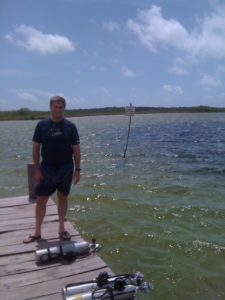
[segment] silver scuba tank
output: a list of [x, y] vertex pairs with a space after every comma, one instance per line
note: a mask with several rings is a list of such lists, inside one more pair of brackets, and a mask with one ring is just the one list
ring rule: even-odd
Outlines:
[[36, 249], [35, 256], [36, 254], [36, 259], [37, 263], [46, 262], [51, 260], [52, 259], [58, 258], [60, 255], [60, 248], [59, 246], [55, 246], [53, 247], [48, 248], [37, 250]]
[[108, 272], [100, 272], [97, 278], [93, 280], [84, 282], [76, 283], [69, 284], [62, 288], [62, 296], [63, 300], [91, 300], [95, 299], [118, 300], [134, 300], [138, 290], [147, 291], [153, 288], [153, 287], [150, 283], [144, 282], [144, 276], [140, 272], [136, 272], [132, 274], [127, 274], [115, 275], [109, 276]]
[[72, 259], [77, 257], [86, 255], [97, 250], [100, 246], [99, 245], [94, 243], [90, 244], [87, 242], [83, 241], [81, 242], [71, 242], [62, 244], [55, 246], [50, 247], [36, 250], [35, 254], [37, 263], [45, 263], [59, 258]]
[[[116, 279], [117, 280], [122, 277], [121, 276], [117, 275], [118, 276], [111, 276], [106, 272], [100, 272], [98, 276], [95, 280], [87, 281], [88, 282], [75, 283], [69, 284], [62, 288], [62, 293], [63, 299], [67, 299], [68, 296], [70, 296], [83, 293], [85, 292], [89, 292], [100, 288], [112, 287], [115, 283]], [[122, 276], [123, 281], [124, 279], [124, 275], [122, 275]]]
[[98, 287], [97, 283], [96, 282], [92, 282], [90, 283], [86, 283], [78, 285], [69, 285], [63, 288], [62, 289], [62, 294], [63, 300], [69, 299], [75, 295], [81, 294], [83, 293], [92, 291]]
[[94, 280], [87, 282], [80, 283], [76, 284], [69, 284], [65, 286], [62, 290], [63, 299], [68, 299], [66, 298], [73, 295], [80, 294], [86, 292], [92, 291], [98, 288], [103, 288], [110, 285], [114, 284], [115, 280], [117, 277], [111, 276], [110, 278], [107, 272], [101, 272], [98, 277]]
[[77, 294], [70, 295], [70, 296], [67, 295], [62, 299], [67, 300], [91, 300], [95, 299], [108, 300], [114, 299], [115, 300], [135, 300], [135, 296], [137, 289], [137, 287], [133, 285], [126, 285], [122, 290], [118, 290], [111, 288], [98, 288], [91, 291], [81, 292]]

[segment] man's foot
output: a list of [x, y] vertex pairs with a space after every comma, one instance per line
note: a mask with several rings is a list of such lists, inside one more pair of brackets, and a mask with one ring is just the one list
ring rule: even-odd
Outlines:
[[31, 234], [32, 235], [30, 235], [23, 240], [23, 243], [27, 243], [25, 244], [30, 243], [36, 241], [42, 238], [41, 237], [40, 235], [36, 236]]
[[68, 231], [62, 231], [64, 232], [59, 232], [59, 238], [63, 240], [70, 240], [71, 238], [71, 236]]

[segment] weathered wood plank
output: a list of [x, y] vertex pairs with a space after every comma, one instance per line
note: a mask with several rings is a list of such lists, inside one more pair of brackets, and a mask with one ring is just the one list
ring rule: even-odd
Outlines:
[[[25, 237], [29, 235], [32, 231], [31, 227], [28, 229], [23, 229], [10, 232], [10, 239], [9, 236], [9, 232], [2, 233], [0, 236], [0, 254], [1, 252], [1, 247], [9, 246], [11, 245], [15, 246], [16, 245], [20, 245]], [[50, 222], [48, 223], [44, 223], [42, 227], [42, 238], [46, 240], [58, 239], [58, 222]], [[76, 238], [76, 237], [80, 235], [78, 231], [74, 228], [73, 227], [71, 223], [67, 222], [65, 224], [67, 230], [71, 235], [71, 236]]]
[[[27, 196], [20, 196], [18, 197], [2, 198], [0, 200], [0, 207], [8, 207], [13, 206], [11, 207], [22, 205], [33, 205], [34, 203], [29, 202], [29, 197]], [[54, 201], [50, 198], [48, 201], [48, 205], [52, 205], [55, 204]]]
[[[4, 211], [6, 209], [15, 209], [15, 218], [12, 213], [8, 219], [6, 215], [4, 218], [1, 214], [0, 221], [0, 234], [5, 232], [12, 231], [18, 231], [26, 229], [28, 229], [32, 230], [33, 229], [35, 220], [34, 221], [35, 208], [35, 204], [27, 204], [29, 205], [24, 204], [27, 200], [26, 196], [24, 197], [19, 197], [19, 202], [24, 203], [22, 204], [17, 206], [5, 207], [0, 208], [0, 211]], [[50, 222], [54, 222], [58, 221], [57, 208], [55, 204], [52, 199], [48, 200], [47, 210], [47, 214], [44, 220], [46, 222], [44, 223]], [[25, 207], [24, 217], [25, 218], [21, 217], [23, 213], [21, 208], [22, 208]], [[7, 198], [7, 202], [8, 200], [12, 205], [13, 203], [12, 201], [11, 203], [11, 198]], [[19, 209], [20, 213], [20, 214], [16, 213]], [[0, 198], [0, 202], [1, 204], [1, 200]]]
[[[1, 220], [0, 222], [0, 226], [15, 225], [15, 226], [25, 224], [34, 224], [34, 217], [25, 217], [27, 218], [22, 218], [18, 219], [14, 218], [11, 218], [7, 220]], [[57, 221], [58, 219], [58, 215], [48, 215], [45, 217], [45, 221], [49, 221], [47, 222], [53, 221]]]
[[[0, 257], [2, 256], [13, 255], [17, 254], [18, 255], [24, 253], [28, 253], [44, 247], [40, 245], [42, 245], [45, 243], [46, 246], [50, 246], [54, 244], [56, 244], [54, 240], [49, 239], [45, 239], [41, 240], [38, 242], [36, 247], [34, 249], [33, 243], [27, 244], [25, 244], [21, 241], [23, 241], [24, 237], [21, 237], [21, 239], [20, 244], [15, 243], [17, 244], [2, 246], [0, 248]], [[74, 235], [72, 231], [71, 235], [73, 240], [76, 241], [80, 240], [80, 236], [75, 234]]]
[[[2, 234], [8, 232], [13, 232], [17, 231], [18, 232], [22, 230], [27, 230], [28, 233], [31, 233], [33, 231], [34, 227], [34, 221], [31, 225], [31, 223], [23, 224], [17, 224], [15, 229], [15, 225], [7, 224], [9, 225], [3, 225], [5, 226], [0, 225], [0, 234]], [[58, 224], [58, 220], [52, 221], [47, 221], [47, 219], [44, 220], [43, 227], [46, 224], [55, 224], [55, 228], [57, 228]]]
[[[38, 282], [44, 280], [42, 279], [48, 280], [52, 279], [52, 275], [48, 277], [49, 269], [51, 274], [51, 268], [54, 274], [57, 270], [57, 276], [60, 278], [70, 274], [74, 274], [74, 269], [77, 272], [83, 272], [89, 270], [90, 268], [93, 270], [101, 266], [106, 266], [104, 262], [101, 261], [99, 257], [91, 255], [71, 261], [67, 261], [62, 259], [54, 261], [50, 263], [42, 264], [40, 265], [36, 264], [34, 252], [32, 261], [23, 262], [22, 264], [6, 265], [2, 266], [0, 272], [1, 284], [4, 284], [4, 277], [7, 282], [14, 279], [15, 283], [17, 281], [19, 286], [22, 278], [24, 278], [25, 282], [23, 285], [28, 284], [27, 278], [31, 279], [33, 272], [39, 272], [34, 274], [33, 281]], [[79, 265], [81, 265], [81, 269], [79, 269]], [[76, 263], [76, 269], [74, 267]], [[36, 274], [40, 274], [39, 277]], [[22, 276], [17, 276], [20, 274]]]
[[[12, 242], [8, 242], [6, 237], [5, 245], [4, 242], [4, 238], [3, 241], [1, 239], [0, 253], [0, 257], [8, 255], [25, 253], [33, 251], [47, 246], [51, 246], [51, 244], [56, 243], [55, 239], [59, 240], [58, 235], [58, 224], [54, 223], [54, 231], [49, 229], [53, 229], [52, 224], [53, 226], [52, 222], [47, 224], [42, 224], [44, 225], [42, 226], [47, 225], [45, 229], [44, 231], [43, 229], [42, 239], [35, 243], [24, 244], [23, 242], [22, 242], [25, 237], [31, 233], [32, 232], [28, 232], [23, 236], [19, 235], [18, 237], [13, 237], [12, 241], [14, 241], [13, 245]], [[71, 234], [72, 238], [77, 240], [79, 237], [79, 232], [74, 229], [70, 223], [66, 222], [66, 227], [68, 232]], [[5, 234], [1, 234], [2, 237]]]
[[28, 253], [23, 253], [19, 255], [12, 255], [4, 256], [0, 257], [0, 266], [6, 266], [4, 265], [12, 266], [12, 267], [16, 264], [22, 264], [23, 262], [32, 261], [34, 260], [34, 253], [32, 252]]
[[[84, 259], [77, 261], [72, 264], [53, 265], [49, 265], [49, 267], [41, 268], [31, 271], [28, 269], [23, 268], [20, 273], [16, 274], [10, 274], [10, 276], [1, 276], [0, 287], [7, 288], [13, 285], [15, 287], [30, 285], [47, 281], [52, 281], [50, 280], [66, 277], [68, 276], [82, 274], [80, 273], [93, 271], [97, 269], [106, 267], [106, 265], [99, 257], [95, 256], [89, 256]], [[32, 262], [29, 264], [32, 265], [36, 263]]]
[[29, 197], [27, 196], [22, 196], [18, 197], [4, 198], [0, 199], [0, 207], [8, 207], [12, 206], [25, 205], [23, 204], [29, 205]]
[[[8, 256], [4, 257], [4, 264], [1, 265], [0, 273], [0, 277], [3, 276], [17, 274], [26, 272], [37, 271], [37, 270], [49, 268], [53, 266], [56, 266], [69, 264], [75, 261], [67, 261], [63, 259], [56, 260], [52, 262], [40, 265], [36, 263], [35, 251], [31, 251], [29, 257], [28, 255], [24, 256], [23, 256], [21, 260], [18, 260], [18, 256], [14, 256], [12, 257], [17, 257], [17, 260], [15, 258], [13, 261], [13, 265], [11, 262], [12, 256]], [[81, 261], [79, 260], [84, 259], [87, 257], [77, 257], [76, 261]], [[82, 238], [78, 238], [80, 239], [76, 239], [76, 242], [82, 241]]]
[[[30, 216], [34, 217], [35, 205], [36, 204], [24, 205], [26, 204], [12, 207], [1, 207], [0, 210], [0, 219], [3, 220], [4, 220], [4, 216], [6, 218], [9, 218], [13, 216], [13, 218], [18, 218]], [[55, 204], [49, 204], [47, 207], [47, 213], [48, 215], [57, 213], [57, 208]], [[33, 207], [33, 209], [30, 208]]]
[[[49, 199], [47, 210], [47, 214], [42, 227], [42, 239], [38, 242], [23, 245], [22, 240], [33, 231], [34, 223], [34, 204], [28, 204], [28, 196], [23, 197], [0, 199], [0, 267], [0, 287], [1, 299], [7, 300], [18, 299], [16, 300], [36, 299], [43, 300], [62, 299], [61, 292], [62, 287], [72, 282], [79, 282], [93, 279], [97, 277], [100, 271], [112, 272], [101, 258], [96, 255], [90, 255], [82, 258], [78, 258], [72, 262], [68, 262], [61, 260], [43, 265], [37, 265], [35, 259], [35, 250], [59, 244], [58, 229], [58, 218], [57, 209], [52, 199]], [[72, 236], [72, 241], [66, 243], [84, 241], [79, 233], [70, 222], [66, 222], [65, 226]]]
[[60, 292], [59, 293], [55, 293], [53, 294], [40, 297], [35, 298], [35, 300], [62, 300], [62, 296]]
[[17, 225], [16, 229], [15, 226], [16, 225], [10, 225], [12, 224], [2, 226], [1, 224], [0, 228], [0, 234], [4, 233], [5, 232], [19, 231], [25, 229], [32, 231], [34, 227], [34, 221], [33, 224], [21, 224]]
[[62, 300], [61, 292], [61, 288], [70, 283], [80, 282], [94, 279], [98, 276], [99, 272], [105, 271], [111, 274], [111, 270], [107, 267], [100, 267], [93, 271], [85, 272], [78, 274], [72, 274], [68, 277], [64, 277], [41, 283], [23, 286], [19, 287], [15, 287], [12, 285], [8, 288], [1, 288], [1, 295], [2, 299], [7, 300], [14, 300], [16, 295], [16, 300], [36, 299], [38, 296], [40, 300], [46, 300], [50, 299], [49, 295], [55, 294], [58, 298], [54, 298]]

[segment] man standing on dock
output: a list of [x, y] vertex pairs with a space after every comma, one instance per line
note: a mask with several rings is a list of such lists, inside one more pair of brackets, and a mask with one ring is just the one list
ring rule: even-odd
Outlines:
[[[64, 118], [64, 113], [66, 105], [66, 102], [64, 98], [60, 96], [55, 96], [50, 99], [50, 108], [51, 114], [49, 119], [39, 121], [34, 131], [32, 153], [35, 171], [35, 180], [37, 184], [35, 192], [37, 197], [35, 212], [35, 219], [36, 219], [34, 232], [23, 240], [24, 243], [29, 243], [37, 240], [41, 238], [41, 227], [46, 211], [46, 205], [49, 197], [57, 190], [59, 223], [59, 238], [66, 240], [72, 239], [71, 238], [70, 234], [65, 230], [64, 223], [67, 211], [68, 197], [73, 179], [75, 184], [79, 182], [80, 178], [80, 144], [78, 132], [76, 126], [70, 121]], [[41, 163], [40, 161], [40, 157], [42, 157]], [[75, 164], [75, 171], [74, 168], [74, 162]]]

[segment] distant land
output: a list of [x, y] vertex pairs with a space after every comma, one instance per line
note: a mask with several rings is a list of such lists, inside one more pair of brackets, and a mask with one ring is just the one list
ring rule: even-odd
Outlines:
[[[135, 107], [135, 114], [142, 114], [165, 113], [196, 113], [217, 112], [225, 112], [225, 107], [223, 108], [204, 106], [182, 107], [143, 107]], [[17, 110], [5, 111], [0, 111], [0, 121], [15, 120], [37, 120], [49, 117], [49, 111], [34, 111], [27, 108], [21, 108]], [[65, 116], [69, 118], [72, 117], [95, 116], [102, 115], [121, 115], [125, 114], [125, 107], [105, 107], [103, 108], [77, 109], [71, 110], [66, 110]]]

